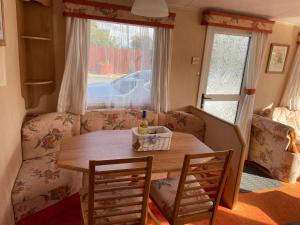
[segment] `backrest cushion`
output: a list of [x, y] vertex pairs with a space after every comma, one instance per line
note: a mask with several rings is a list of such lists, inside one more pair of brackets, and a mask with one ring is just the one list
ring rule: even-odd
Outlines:
[[168, 127], [170, 130], [175, 131], [183, 132], [192, 134], [202, 141], [204, 141], [205, 133], [205, 123], [203, 119], [192, 114], [186, 112], [180, 111], [169, 111], [171, 112], [164, 113], [160, 113], [159, 116], [159, 125]]
[[276, 121], [294, 128], [297, 138], [299, 141], [300, 135], [300, 111], [293, 111], [288, 109], [284, 107], [276, 107], [273, 112], [272, 116], [272, 120]]
[[59, 151], [62, 138], [81, 134], [80, 133], [80, 116], [66, 113], [50, 113], [48, 114], [40, 115], [24, 123], [22, 129], [22, 140], [23, 160], [31, 159], [45, 155], [50, 153]]
[[[81, 116], [81, 134], [82, 134], [99, 130], [115, 130], [130, 129], [133, 127], [137, 127], [141, 118], [142, 114], [142, 110], [122, 109], [101, 109], [103, 110], [92, 111], [88, 112]], [[158, 117], [157, 113], [148, 110], [147, 115], [147, 119], [150, 126], [158, 125]]]

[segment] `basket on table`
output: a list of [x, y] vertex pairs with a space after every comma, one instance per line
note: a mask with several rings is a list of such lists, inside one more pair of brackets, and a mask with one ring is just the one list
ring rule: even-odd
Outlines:
[[133, 146], [134, 150], [139, 151], [146, 151], [165, 150], [169, 150], [170, 148], [171, 143], [172, 133], [168, 128], [161, 126], [151, 126], [153, 127], [148, 127], [148, 133], [143, 135], [138, 133], [138, 128], [132, 128]]

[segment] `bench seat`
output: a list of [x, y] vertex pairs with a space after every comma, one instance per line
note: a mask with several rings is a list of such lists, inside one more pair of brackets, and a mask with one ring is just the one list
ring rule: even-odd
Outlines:
[[23, 161], [12, 191], [12, 200], [14, 208], [16, 222], [28, 215], [39, 211], [62, 200], [71, 195], [78, 192], [80, 190], [82, 177], [81, 173], [76, 172], [69, 170], [58, 168], [56, 162], [56, 153], [49, 153], [47, 155]]

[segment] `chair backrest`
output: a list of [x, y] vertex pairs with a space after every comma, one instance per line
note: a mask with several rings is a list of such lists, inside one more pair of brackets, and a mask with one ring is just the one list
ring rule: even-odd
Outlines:
[[[88, 205], [88, 225], [100, 224], [122, 224], [129, 223], [140, 224], [144, 225], [146, 223], [147, 209], [152, 169], [152, 156], [147, 157], [99, 161], [90, 161], [89, 166], [89, 182]], [[100, 202], [102, 206], [98, 206]]]
[[222, 192], [228, 172], [229, 164], [233, 152], [231, 151], [223, 151], [212, 153], [203, 154], [187, 155], [185, 157], [177, 192], [176, 196], [174, 209], [172, 219], [172, 224], [183, 224], [192, 222], [204, 218], [210, 218], [214, 220], [214, 216], [220, 201]]

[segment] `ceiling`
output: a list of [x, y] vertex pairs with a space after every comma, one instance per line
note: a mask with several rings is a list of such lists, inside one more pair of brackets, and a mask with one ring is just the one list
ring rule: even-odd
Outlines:
[[172, 6], [189, 9], [199, 9], [197, 8], [225, 10], [232, 12], [237, 12], [242, 13], [246, 15], [251, 15], [258, 16], [280, 22], [293, 24], [296, 25], [300, 25], [300, 0], [166, 0], [170, 6]]

